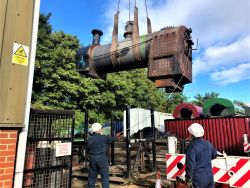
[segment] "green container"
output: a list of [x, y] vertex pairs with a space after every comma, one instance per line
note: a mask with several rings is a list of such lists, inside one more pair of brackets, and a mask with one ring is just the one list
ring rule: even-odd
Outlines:
[[245, 115], [250, 116], [250, 107], [246, 106], [244, 107], [245, 111]]
[[208, 99], [204, 104], [203, 108], [203, 112], [205, 116], [220, 116], [222, 117], [240, 115], [245, 115], [245, 110], [241, 107], [234, 104], [229, 100], [224, 98], [215, 98], [213, 99]]

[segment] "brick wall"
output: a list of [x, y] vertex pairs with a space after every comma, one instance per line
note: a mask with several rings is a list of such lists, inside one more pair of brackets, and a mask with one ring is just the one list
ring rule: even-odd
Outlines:
[[2, 129], [0, 127], [0, 188], [8, 188], [12, 187], [13, 182], [14, 170], [15, 163], [16, 147], [17, 142], [18, 130], [14, 130]]

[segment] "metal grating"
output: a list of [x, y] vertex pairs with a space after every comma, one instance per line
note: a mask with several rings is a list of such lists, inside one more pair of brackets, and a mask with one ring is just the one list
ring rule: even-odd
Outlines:
[[28, 134], [26, 152], [25, 165], [23, 187], [37, 187], [41, 188], [54, 187], [66, 188], [71, 187], [71, 178], [72, 170], [71, 172], [72, 162], [72, 155], [56, 156], [56, 149], [59, 144], [71, 143], [71, 153], [72, 151], [72, 147], [74, 124], [74, 111], [52, 111], [36, 110], [32, 109], [30, 115], [29, 129]]
[[50, 170], [45, 170], [27, 173], [25, 175], [24, 187], [37, 188], [45, 188], [43, 187], [50, 188], [56, 188], [69, 187], [69, 186], [71, 179], [69, 175], [70, 175], [70, 173], [69, 169], [48, 169]]

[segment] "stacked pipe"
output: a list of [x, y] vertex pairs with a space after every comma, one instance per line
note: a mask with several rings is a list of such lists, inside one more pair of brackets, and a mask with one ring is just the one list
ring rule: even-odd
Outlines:
[[203, 114], [203, 112], [202, 107], [194, 105], [195, 104], [187, 103], [183, 103], [178, 105], [177, 105], [174, 111], [173, 116], [176, 119], [180, 119], [193, 118], [197, 118], [202, 116]]
[[176, 119], [189, 119], [205, 117], [224, 117], [242, 115], [249, 115], [249, 113], [247, 110], [247, 108], [245, 109], [232, 103], [230, 100], [223, 98], [212, 98], [214, 99], [209, 99], [204, 103], [203, 107], [198, 106], [190, 103], [184, 103], [177, 105], [173, 113], [173, 117]]
[[188, 127], [193, 123], [198, 123], [202, 125], [205, 131], [204, 139], [208, 140], [220, 151], [225, 151], [229, 155], [246, 155], [243, 146], [242, 138], [244, 134], [250, 135], [250, 116], [247, 111], [232, 103], [230, 100], [222, 98], [216, 98], [207, 100], [202, 107], [200, 107], [190, 103], [184, 103], [177, 105], [172, 116], [176, 119], [171, 119], [165, 120], [165, 131], [170, 133], [174, 135], [178, 138], [185, 140], [189, 135], [188, 131]]
[[224, 98], [215, 98], [213, 99], [209, 99], [204, 103], [203, 107], [204, 115], [208, 117], [215, 116], [219, 116], [223, 117], [239, 115], [246, 115], [245, 112], [245, 110], [241, 107], [234, 104], [229, 100]]

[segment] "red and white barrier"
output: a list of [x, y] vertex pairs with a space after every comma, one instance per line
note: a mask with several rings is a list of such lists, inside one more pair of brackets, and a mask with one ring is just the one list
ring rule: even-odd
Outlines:
[[249, 153], [250, 151], [250, 144], [249, 143], [245, 143], [243, 144], [244, 150], [245, 153]]
[[[248, 157], [232, 156], [227, 156], [225, 157], [219, 157], [213, 160], [212, 161], [212, 168], [214, 176], [214, 181], [218, 183], [221, 183], [228, 184], [232, 187], [250, 188], [250, 158]], [[185, 177], [185, 155], [181, 154], [167, 154], [166, 157], [166, 163], [167, 167], [166, 168], [167, 178], [170, 180], [175, 180], [177, 175], [183, 178]]]
[[[166, 169], [167, 179], [171, 180], [175, 180], [177, 176], [185, 177], [185, 155], [181, 154], [167, 154], [166, 157], [166, 164], [167, 168]], [[183, 168], [180, 167], [182, 166]]]
[[248, 141], [248, 136], [249, 135], [245, 134], [243, 136], [244, 141], [243, 146], [245, 154], [246, 153], [250, 153], [250, 143]]

